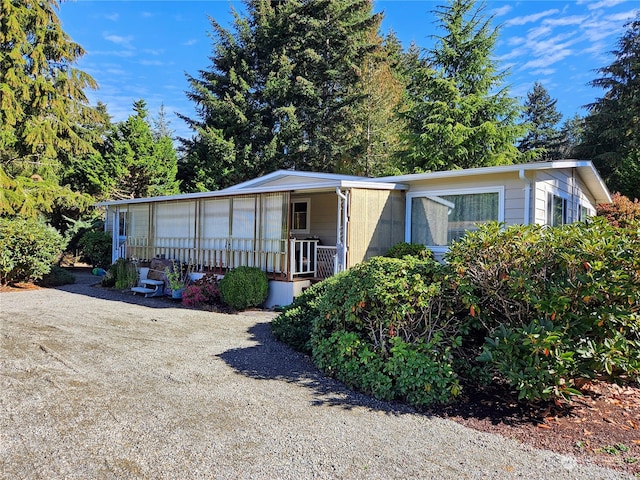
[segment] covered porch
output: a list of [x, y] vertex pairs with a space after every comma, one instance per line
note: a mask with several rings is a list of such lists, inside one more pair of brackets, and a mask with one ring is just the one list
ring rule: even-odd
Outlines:
[[[300, 279], [325, 279], [342, 270], [345, 264], [343, 242], [338, 241], [345, 238], [346, 201], [335, 192], [309, 192], [303, 199], [288, 192], [279, 192], [214, 196], [210, 198], [176, 198], [133, 200], [108, 206], [108, 215], [113, 237], [113, 260], [120, 258], [132, 259], [138, 262], [147, 262], [154, 258], [170, 259], [189, 264], [198, 272], [212, 272], [220, 274], [240, 266], [253, 266], [264, 270], [270, 279], [291, 282]], [[312, 200], [317, 209], [311, 210]]]

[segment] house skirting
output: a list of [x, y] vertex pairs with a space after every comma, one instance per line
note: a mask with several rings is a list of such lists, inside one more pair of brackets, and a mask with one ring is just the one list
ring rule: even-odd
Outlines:
[[272, 308], [276, 306], [283, 306], [291, 304], [293, 301], [294, 297], [298, 296], [303, 290], [311, 285], [311, 281], [308, 279], [300, 279], [292, 282], [275, 280], [269, 280], [269, 293], [264, 305], [267, 308]]

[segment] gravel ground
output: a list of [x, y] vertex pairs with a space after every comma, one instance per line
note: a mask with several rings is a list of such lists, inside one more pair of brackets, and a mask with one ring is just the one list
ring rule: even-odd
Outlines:
[[629, 478], [618, 472], [576, 462], [573, 458], [530, 448], [505, 438], [471, 430], [451, 421], [419, 414], [404, 406], [381, 402], [350, 392], [339, 383], [323, 377], [308, 360], [272, 339], [269, 328], [273, 313], [257, 312], [229, 315], [180, 308], [167, 299], [145, 299], [89, 286], [90, 277], [81, 277], [76, 285], [59, 288], [0, 293], [0, 390], [0, 476], [7, 479], [189, 479], [193, 478], [300, 479], [330, 478], [377, 479], [606, 479]]

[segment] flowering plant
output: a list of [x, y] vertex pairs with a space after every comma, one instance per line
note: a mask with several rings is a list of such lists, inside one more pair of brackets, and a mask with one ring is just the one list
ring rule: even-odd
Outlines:
[[220, 295], [218, 287], [218, 281], [216, 276], [211, 274], [205, 274], [201, 279], [197, 280], [186, 288], [183, 293], [183, 305], [190, 307], [199, 307], [207, 305], [212, 305], [216, 303], [220, 300]]

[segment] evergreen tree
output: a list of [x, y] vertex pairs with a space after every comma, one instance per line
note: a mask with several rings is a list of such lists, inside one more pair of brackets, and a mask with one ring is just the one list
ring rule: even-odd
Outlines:
[[518, 149], [523, 152], [538, 160], [554, 160], [562, 158], [561, 148], [562, 134], [556, 127], [563, 115], [556, 110], [557, 99], [552, 99], [542, 84], [535, 82], [532, 90], [527, 95], [523, 117], [529, 129], [527, 135], [518, 143]]
[[560, 131], [560, 158], [575, 158], [577, 155], [576, 148], [582, 141], [584, 134], [584, 118], [577, 114], [576, 113], [573, 117], [568, 119], [564, 122]]
[[109, 198], [134, 198], [173, 194], [178, 193], [178, 184], [176, 180], [177, 168], [177, 156], [170, 138], [164, 136], [155, 141], [148, 119], [148, 112], [145, 100], [139, 100], [133, 103], [134, 114], [129, 116], [127, 120], [118, 124], [107, 138], [104, 157], [105, 165], [109, 170], [107, 178], [111, 179]]
[[640, 14], [626, 25], [627, 30], [619, 40], [617, 49], [612, 52], [616, 57], [610, 65], [599, 69], [601, 77], [592, 81], [590, 85], [606, 89], [604, 96], [587, 106], [589, 113], [585, 120], [584, 139], [576, 151], [583, 157], [592, 159], [611, 191], [618, 191], [631, 198], [640, 198]]
[[197, 104], [199, 119], [185, 119], [195, 132], [194, 138], [182, 140], [186, 155], [180, 166], [180, 175], [186, 189], [217, 189], [281, 168], [291, 168], [319, 171], [360, 171], [368, 147], [362, 137], [362, 114], [368, 93], [362, 91], [363, 72], [369, 56], [381, 45], [375, 35], [381, 16], [372, 14], [372, 2], [368, 0], [246, 0], [247, 13], [245, 17], [235, 12], [233, 31], [226, 30], [212, 19], [214, 46], [211, 69], [200, 72], [199, 78], [189, 77], [191, 88], [187, 96]]
[[434, 12], [444, 33], [436, 38], [435, 47], [428, 51], [426, 58], [418, 68], [408, 89], [412, 104], [406, 114], [409, 125], [408, 146], [404, 159], [404, 169], [413, 172], [509, 164], [521, 160], [522, 156], [514, 145], [516, 140], [524, 135], [526, 129], [521, 125], [515, 124], [520, 112], [516, 101], [508, 95], [508, 88], [503, 84], [506, 74], [498, 71], [492, 56], [499, 30], [491, 28], [491, 19], [483, 16], [484, 4], [476, 5], [474, 0], [452, 0], [445, 6], [440, 6]]
[[54, 0], [1, 0], [0, 5], [0, 185], [0, 214], [28, 216], [50, 211], [55, 203], [73, 205], [88, 205], [88, 199], [59, 184], [60, 152], [70, 155], [89, 152], [92, 148], [91, 133], [84, 127], [99, 120], [99, 113], [89, 105], [83, 89], [98, 87], [90, 76], [74, 67], [74, 63], [84, 54], [84, 50], [63, 31], [56, 13], [59, 4]]

